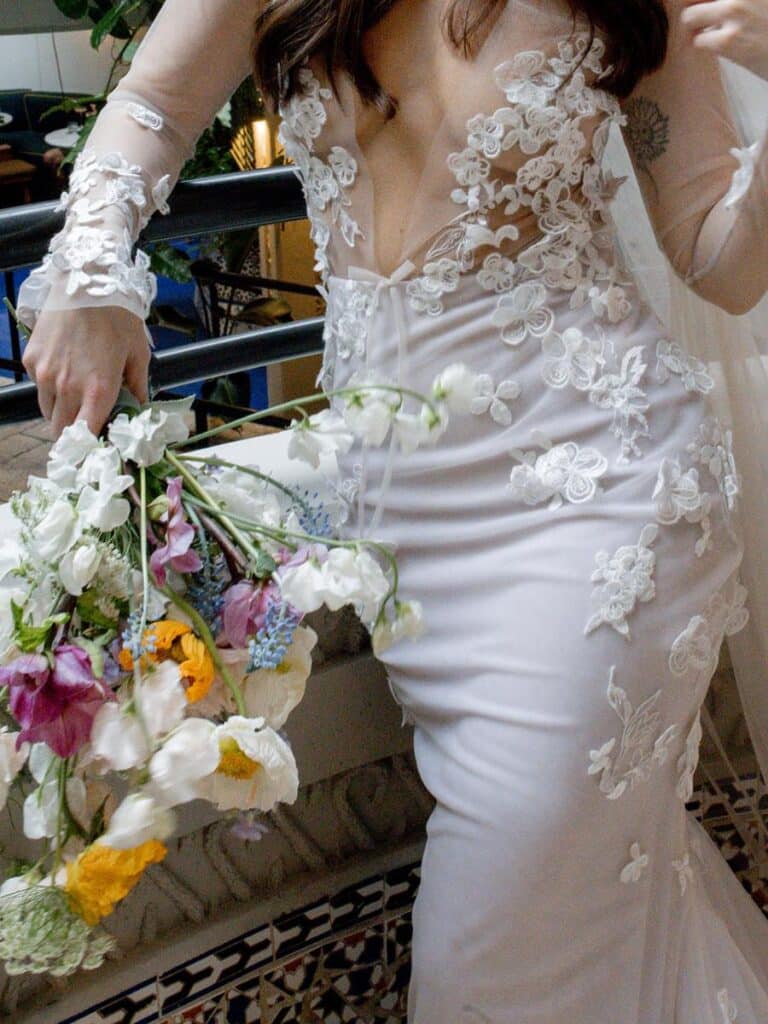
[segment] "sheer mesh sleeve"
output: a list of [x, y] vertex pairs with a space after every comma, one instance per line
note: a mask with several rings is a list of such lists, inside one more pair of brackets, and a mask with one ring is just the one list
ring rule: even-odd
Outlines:
[[89, 306], [121, 306], [145, 320], [157, 288], [146, 254], [133, 249], [139, 233], [155, 212], [168, 212], [166, 201], [200, 134], [249, 72], [255, 21], [259, 4], [256, 0], [168, 0], [143, 40], [125, 77], [111, 94], [73, 168], [68, 191], [61, 196], [60, 208], [66, 211], [65, 227], [53, 238], [43, 264], [23, 283], [18, 297], [19, 318], [31, 328], [41, 310], [58, 310]]
[[717, 58], [686, 43], [679, 25], [680, 0], [670, 3], [672, 27], [668, 57], [661, 69], [641, 82], [623, 106], [628, 119], [624, 131], [659, 244], [663, 247], [678, 275], [702, 297], [733, 313], [743, 313], [753, 307], [768, 288], [768, 134], [747, 146], [737, 131]]

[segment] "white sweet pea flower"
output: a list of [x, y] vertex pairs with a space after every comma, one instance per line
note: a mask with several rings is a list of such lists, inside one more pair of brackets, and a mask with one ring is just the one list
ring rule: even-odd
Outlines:
[[76, 488], [77, 469], [86, 457], [99, 446], [99, 440], [89, 429], [85, 420], [78, 420], [65, 428], [50, 450], [47, 471], [47, 478], [68, 492]]
[[65, 553], [58, 566], [58, 575], [67, 593], [73, 596], [80, 596], [85, 588], [89, 585], [98, 570], [102, 555], [102, 551], [97, 544], [87, 540]]
[[394, 414], [403, 402], [400, 393], [375, 386], [377, 382], [372, 380], [369, 376], [356, 372], [347, 381], [346, 388], [360, 388], [346, 402], [342, 414], [346, 424], [353, 434], [367, 444], [373, 446], [378, 446], [383, 443], [391, 427]]
[[70, 502], [65, 499], [57, 499], [52, 504], [44, 517], [31, 532], [30, 547], [33, 554], [43, 562], [56, 563], [75, 542], [80, 536], [81, 526], [78, 514]]
[[322, 566], [315, 558], [308, 558], [305, 562], [297, 566], [292, 566], [281, 570], [277, 578], [283, 599], [301, 612], [308, 613], [321, 608], [325, 600], [324, 581]]
[[375, 627], [372, 636], [372, 645], [373, 653], [377, 657], [402, 638], [416, 639], [424, 633], [423, 609], [420, 602], [414, 600], [405, 602], [397, 602], [396, 615], [394, 621], [385, 619]]
[[477, 390], [477, 374], [471, 371], [463, 364], [458, 363], [449, 365], [436, 378], [433, 385], [433, 395], [437, 401], [444, 402], [450, 411], [459, 414], [470, 413]]
[[325, 409], [305, 420], [301, 420], [291, 427], [291, 434], [288, 447], [288, 458], [304, 460], [315, 469], [319, 468], [321, 456], [334, 455], [338, 452], [346, 453], [352, 446], [354, 438], [342, 416], [330, 409]]
[[220, 756], [216, 733], [216, 727], [212, 722], [197, 718], [191, 718], [182, 722], [152, 757], [149, 767], [151, 779], [146, 791], [162, 806], [169, 807], [184, 803], [203, 795], [201, 784], [202, 780], [216, 770]]
[[121, 473], [121, 462], [119, 454], [114, 447], [101, 447], [89, 455], [78, 473], [78, 483], [82, 485], [77, 504], [77, 510], [86, 524], [101, 531], [108, 532], [117, 528], [125, 523], [130, 513], [130, 503], [121, 495], [134, 482], [132, 476]]
[[22, 546], [15, 537], [7, 538], [0, 542], [0, 582], [4, 581], [12, 572], [20, 566], [24, 556], [24, 552]]
[[165, 450], [170, 444], [186, 440], [189, 433], [184, 417], [181, 413], [156, 407], [150, 407], [131, 419], [127, 414], [119, 414], [109, 426], [109, 439], [119, 452], [123, 459], [145, 467], [153, 465], [160, 461]]
[[282, 662], [277, 669], [260, 669], [250, 674], [244, 679], [242, 687], [247, 713], [250, 718], [263, 718], [272, 729], [281, 729], [290, 714], [303, 698], [312, 666], [311, 652], [318, 640], [317, 634], [311, 627], [300, 626], [296, 630]]
[[146, 736], [136, 715], [114, 701], [108, 701], [100, 708], [94, 718], [90, 738], [90, 755], [104, 765], [105, 770], [124, 771], [137, 767], [145, 762], [149, 756], [150, 752]]
[[393, 423], [393, 430], [401, 450], [405, 454], [410, 454], [423, 444], [435, 444], [447, 427], [447, 419], [443, 414], [437, 415], [424, 403], [419, 413], [415, 414], [400, 411], [396, 413]]
[[172, 835], [175, 828], [175, 817], [171, 811], [157, 804], [149, 794], [140, 792], [129, 794], [116, 810], [111, 818], [106, 832], [100, 837], [99, 842], [113, 849], [131, 849], [151, 840], [163, 841]]
[[350, 548], [335, 548], [330, 552], [327, 560], [323, 567], [323, 583], [325, 602], [329, 610], [336, 610], [346, 603], [352, 603], [361, 620], [366, 624], [372, 621], [377, 614], [382, 601], [390, 589], [387, 578], [376, 560], [365, 550], [355, 551]]
[[206, 798], [222, 810], [232, 809], [269, 811], [279, 802], [293, 803], [298, 792], [298, 773], [295, 759], [290, 747], [272, 728], [265, 726], [263, 718], [248, 719], [241, 716], [234, 716], [216, 728], [219, 759], [215, 772], [204, 782]]
[[29, 744], [23, 743], [18, 751], [16, 750], [17, 732], [8, 732], [4, 727], [0, 732], [0, 812], [5, 806], [9, 791], [18, 773], [25, 764], [29, 751]]

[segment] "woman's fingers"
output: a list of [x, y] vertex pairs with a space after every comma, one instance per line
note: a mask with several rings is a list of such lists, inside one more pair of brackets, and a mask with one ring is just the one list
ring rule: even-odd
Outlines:
[[681, 12], [681, 22], [691, 35], [700, 32], [718, 29], [731, 18], [733, 12], [731, 3], [727, 0], [711, 0], [711, 2], [693, 2]]
[[[81, 404], [74, 414], [69, 422], [73, 422], [77, 419], [84, 419], [93, 435], [98, 435], [108, 418], [114, 406], [118, 396], [121, 384], [121, 380], [117, 379], [111, 384], [100, 381], [94, 382], [86, 391]], [[58, 435], [54, 424], [54, 432]]]
[[[44, 414], [51, 422], [54, 438], [58, 438], [64, 428], [73, 423], [77, 419], [80, 402], [71, 392], [65, 391], [54, 394], [50, 414]], [[39, 402], [42, 411], [42, 402]]]
[[149, 402], [148, 376], [149, 360], [149, 349], [137, 351], [133, 351], [129, 356], [125, 370], [125, 383], [127, 387], [140, 403]]

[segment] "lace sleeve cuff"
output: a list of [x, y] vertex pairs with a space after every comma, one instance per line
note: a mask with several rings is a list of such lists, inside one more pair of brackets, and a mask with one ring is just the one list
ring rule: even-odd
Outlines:
[[171, 189], [170, 175], [163, 176], [154, 185], [147, 182], [141, 166], [130, 164], [119, 151], [97, 155], [86, 150], [77, 157], [71, 176], [69, 191], [62, 195], [58, 208], [66, 211], [65, 226], [52, 240], [44, 261], [21, 286], [18, 298], [18, 316], [31, 329], [42, 309], [64, 309], [88, 306], [122, 306], [145, 321], [156, 293], [156, 278], [149, 268], [149, 257], [139, 249], [133, 255], [134, 241], [154, 212], [168, 213], [167, 199]]

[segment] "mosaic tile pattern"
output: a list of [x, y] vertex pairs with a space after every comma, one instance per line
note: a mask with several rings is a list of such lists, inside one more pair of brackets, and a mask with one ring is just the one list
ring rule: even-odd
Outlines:
[[[407, 993], [410, 976], [411, 911], [420, 880], [420, 863], [412, 863], [354, 883], [303, 908], [285, 914], [105, 1002], [60, 1024], [405, 1024]], [[746, 889], [768, 916], [768, 864], [755, 866], [744, 850], [744, 844], [727, 815], [726, 801], [736, 813], [749, 811], [749, 802], [736, 785], [721, 781], [722, 797], [708, 782], [696, 789], [687, 807], [703, 824]], [[752, 775], [741, 780], [749, 795], [768, 814], [768, 794]]]

